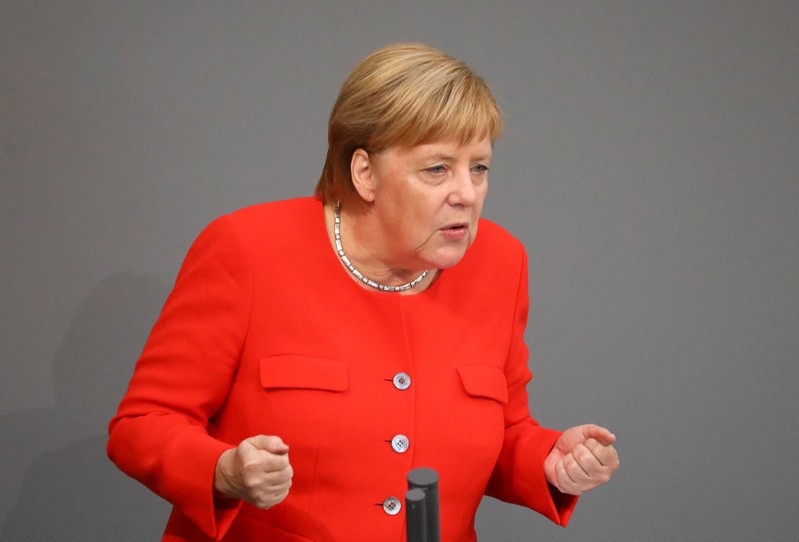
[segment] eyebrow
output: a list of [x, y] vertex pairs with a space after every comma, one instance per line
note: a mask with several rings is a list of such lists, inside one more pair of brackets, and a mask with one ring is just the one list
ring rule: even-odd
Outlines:
[[[455, 160], [455, 157], [447, 154], [433, 154], [423, 158], [426, 160], [440, 161], [451, 162]], [[471, 161], [485, 161], [490, 160], [491, 156], [490, 154], [486, 155], [481, 155], [473, 158]]]

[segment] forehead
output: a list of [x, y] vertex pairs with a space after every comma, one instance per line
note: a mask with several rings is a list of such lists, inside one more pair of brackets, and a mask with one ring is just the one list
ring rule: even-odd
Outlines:
[[463, 143], [456, 138], [441, 140], [409, 146], [397, 145], [390, 147], [379, 153], [381, 157], [405, 160], [446, 159], [456, 160], [461, 159], [482, 159], [486, 160], [490, 158], [492, 153], [492, 143], [488, 136], [480, 139], [476, 139]]

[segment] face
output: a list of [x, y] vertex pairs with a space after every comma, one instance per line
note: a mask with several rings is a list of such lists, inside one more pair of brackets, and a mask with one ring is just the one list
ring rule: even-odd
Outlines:
[[369, 154], [366, 158], [371, 190], [366, 197], [372, 200], [371, 213], [375, 230], [383, 252], [380, 256], [386, 265], [400, 269], [413, 270], [438, 268], [445, 269], [458, 263], [474, 240], [488, 185], [488, 173], [492, 152], [491, 140], [485, 138], [462, 145], [456, 140], [446, 140], [410, 147], [394, 146], [378, 153]]

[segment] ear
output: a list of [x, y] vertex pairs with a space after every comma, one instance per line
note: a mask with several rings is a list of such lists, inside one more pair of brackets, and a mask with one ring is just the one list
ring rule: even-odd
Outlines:
[[376, 180], [372, 163], [366, 150], [359, 148], [353, 152], [351, 160], [351, 176], [353, 185], [360, 196], [365, 202], [372, 203], [375, 198], [375, 190]]

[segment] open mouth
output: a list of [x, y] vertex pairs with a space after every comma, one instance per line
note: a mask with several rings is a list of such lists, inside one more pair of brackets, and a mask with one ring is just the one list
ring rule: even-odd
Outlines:
[[460, 241], [466, 238], [468, 234], [469, 228], [468, 223], [459, 223], [453, 224], [444, 227], [440, 230], [442, 235], [447, 239], [451, 241]]

